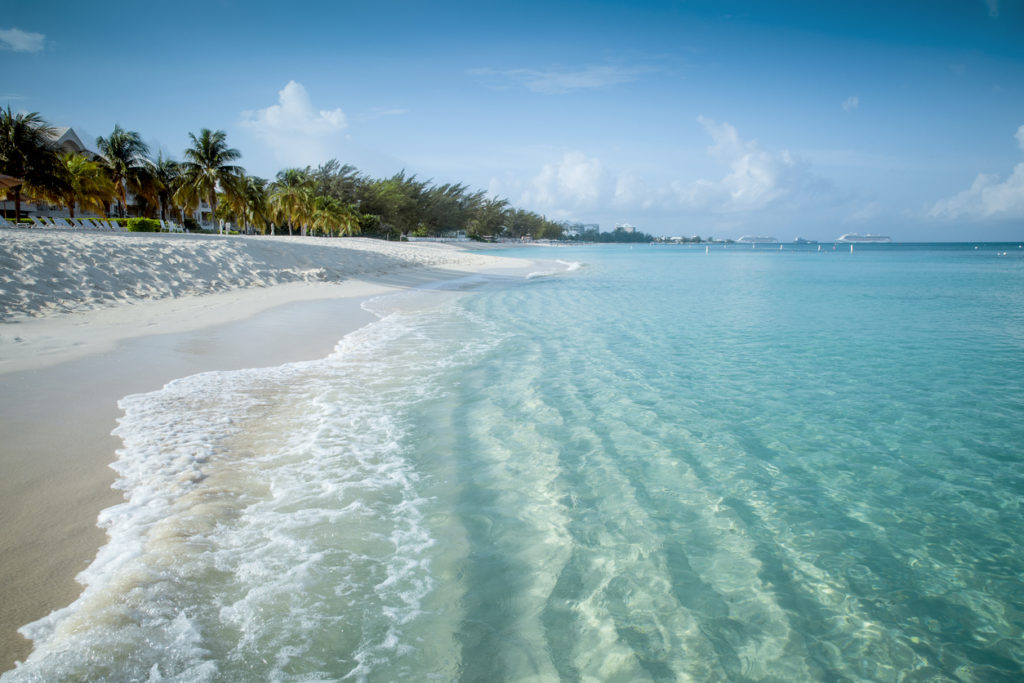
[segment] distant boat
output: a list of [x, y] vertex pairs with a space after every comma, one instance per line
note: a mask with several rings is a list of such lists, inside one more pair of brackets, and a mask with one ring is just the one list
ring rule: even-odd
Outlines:
[[794, 239], [794, 244], [818, 244], [818, 240], [811, 240], [800, 237]]
[[741, 236], [737, 241], [738, 243], [759, 244], [772, 244], [777, 243], [780, 241], [774, 237], [760, 236], [748, 236]]
[[836, 239], [837, 243], [888, 243], [893, 241], [889, 236], [866, 234], [868, 235], [860, 235], [856, 233], [847, 233]]

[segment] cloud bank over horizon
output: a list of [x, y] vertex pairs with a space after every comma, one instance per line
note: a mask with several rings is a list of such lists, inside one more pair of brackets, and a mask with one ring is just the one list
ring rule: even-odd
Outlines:
[[700, 116], [696, 120], [713, 143], [705, 149], [706, 156], [724, 173], [720, 177], [690, 179], [650, 178], [629, 170], [623, 170], [581, 150], [569, 150], [543, 165], [532, 177], [523, 183], [491, 181], [490, 193], [510, 196], [519, 204], [544, 212], [555, 218], [592, 222], [585, 217], [596, 214], [631, 216], [630, 222], [642, 223], [644, 213], [674, 214], [680, 216], [740, 216], [781, 209], [787, 212], [797, 209], [810, 210], [817, 204], [832, 204], [835, 199], [832, 184], [814, 173], [809, 163], [800, 159], [786, 149], [767, 149], [755, 140], [744, 139], [732, 124]]
[[[970, 187], [957, 194], [939, 201], [934, 204], [929, 213], [929, 217], [946, 220], [963, 219], [1024, 220], [1024, 161], [1017, 164], [1005, 180], [1000, 180], [999, 174], [989, 173], [979, 173]], [[1024, 125], [1020, 125], [1014, 136], [1020, 149], [1024, 153]]]

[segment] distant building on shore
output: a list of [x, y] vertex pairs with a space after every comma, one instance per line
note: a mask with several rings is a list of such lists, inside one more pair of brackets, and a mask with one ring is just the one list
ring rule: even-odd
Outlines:
[[622, 232], [631, 233], [635, 233], [637, 229], [636, 227], [628, 223], [620, 223], [615, 226], [615, 230], [617, 231], [621, 230]]
[[576, 223], [563, 223], [563, 238], [574, 239], [580, 237], [586, 233], [591, 232], [600, 233], [600, 225], [595, 223], [590, 224]]

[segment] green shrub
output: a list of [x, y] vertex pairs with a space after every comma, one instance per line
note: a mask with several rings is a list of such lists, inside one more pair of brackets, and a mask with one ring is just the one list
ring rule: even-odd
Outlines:
[[160, 232], [160, 225], [158, 220], [146, 218], [131, 218], [127, 220], [127, 230], [134, 232]]
[[189, 216], [189, 217], [184, 218], [183, 225], [185, 229], [191, 232], [197, 232], [201, 231], [201, 227], [198, 221], [193, 218], [194, 217]]

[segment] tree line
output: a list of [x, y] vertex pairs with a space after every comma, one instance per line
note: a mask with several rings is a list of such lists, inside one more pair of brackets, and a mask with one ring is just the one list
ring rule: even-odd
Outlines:
[[23, 200], [64, 205], [73, 219], [76, 210], [126, 217], [131, 197], [135, 214], [164, 220], [180, 216], [190, 228], [200, 228], [191, 218], [204, 202], [213, 221], [224, 221], [244, 232], [334, 236], [360, 234], [396, 239], [408, 236], [434, 237], [461, 232], [473, 238], [501, 237], [506, 238], [561, 239], [565, 226], [536, 213], [512, 207], [506, 199], [494, 198], [460, 183], [437, 184], [402, 171], [388, 178], [372, 178], [334, 159], [315, 167], [281, 169], [272, 180], [250, 175], [237, 163], [242, 153], [228, 145], [225, 131], [202, 129], [199, 134], [189, 133], [190, 144], [179, 162], [158, 154], [154, 159], [139, 133], [116, 125], [109, 136], [96, 138], [97, 156], [59, 151], [54, 144], [58, 133], [37, 112], [13, 114], [9, 106], [0, 112], [0, 172], [21, 182], [7, 189], [7, 197], [15, 202], [15, 219], [20, 217]]

